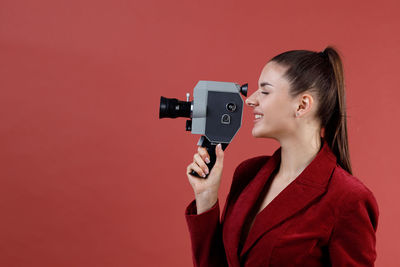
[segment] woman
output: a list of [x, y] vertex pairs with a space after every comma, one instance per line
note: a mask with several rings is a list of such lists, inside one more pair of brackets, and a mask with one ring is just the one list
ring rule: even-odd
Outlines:
[[298, 50], [285, 52], [271, 59], [264, 67], [259, 79], [259, 88], [245, 102], [253, 109], [255, 117], [252, 135], [257, 138], [272, 138], [278, 140], [281, 146], [272, 156], [261, 156], [245, 160], [236, 168], [221, 220], [219, 216], [218, 190], [222, 173], [224, 153], [220, 146], [216, 147], [217, 161], [206, 180], [188, 174], [193, 170], [200, 175], [208, 174], [208, 154], [204, 148], [199, 148], [192, 163], [187, 168], [187, 175], [196, 199], [186, 208], [186, 216], [192, 243], [193, 261], [196, 266], [373, 266], [376, 257], [375, 246], [375, 235], [378, 217], [378, 207], [373, 195], [352, 173], [348, 147], [343, 70], [341, 60], [334, 48], [328, 47], [322, 52]]

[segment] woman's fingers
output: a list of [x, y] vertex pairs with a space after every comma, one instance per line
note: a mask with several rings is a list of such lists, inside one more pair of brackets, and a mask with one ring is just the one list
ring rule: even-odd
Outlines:
[[207, 148], [201, 147], [199, 145], [198, 149], [198, 153], [203, 160], [203, 161], [207, 163], [207, 164], [211, 162], [210, 161], [209, 155], [206, 149]]
[[209, 170], [207, 166], [203, 160], [203, 159], [197, 152], [194, 156], [194, 161], [202, 170], [205, 174], [208, 174], [209, 172]]
[[189, 164], [187, 168], [187, 173], [189, 176], [192, 170], [196, 172], [199, 176], [204, 177], [206, 176], [205, 172], [197, 165], [198, 164], [194, 162], [190, 164]]

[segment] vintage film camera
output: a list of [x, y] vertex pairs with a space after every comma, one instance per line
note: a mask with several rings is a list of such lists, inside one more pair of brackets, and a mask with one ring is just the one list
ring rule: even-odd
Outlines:
[[[186, 94], [187, 99], [184, 102], [174, 98], [166, 98], [161, 96], [160, 101], [159, 118], [170, 118], [185, 117], [190, 119], [186, 121], [186, 131], [191, 131], [192, 134], [201, 134], [200, 140], [198, 141], [198, 145], [206, 148], [210, 156], [210, 163], [207, 165], [210, 171], [214, 165], [216, 160], [215, 148], [220, 142], [224, 151], [241, 126], [243, 109], [243, 100], [240, 95], [240, 93], [247, 97], [248, 84], [240, 85], [230, 82], [206, 81], [201, 81], [198, 82], [193, 91], [193, 100], [189, 102], [190, 94]], [[196, 172], [192, 171], [192, 175], [199, 177]]]

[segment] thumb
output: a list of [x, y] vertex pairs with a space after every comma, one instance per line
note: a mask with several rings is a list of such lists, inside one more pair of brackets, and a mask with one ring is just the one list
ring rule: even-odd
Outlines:
[[223, 148], [222, 150], [222, 145], [220, 144], [218, 144], [215, 149], [216, 155], [216, 161], [215, 165], [221, 166], [223, 165], [224, 153]]

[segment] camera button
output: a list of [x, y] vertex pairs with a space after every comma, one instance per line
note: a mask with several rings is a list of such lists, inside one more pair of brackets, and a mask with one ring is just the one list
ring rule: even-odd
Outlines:
[[235, 103], [229, 103], [226, 105], [226, 109], [231, 112], [234, 112], [235, 111], [237, 107]]
[[224, 124], [230, 124], [231, 118], [228, 114], [223, 114], [221, 118], [221, 123]]

